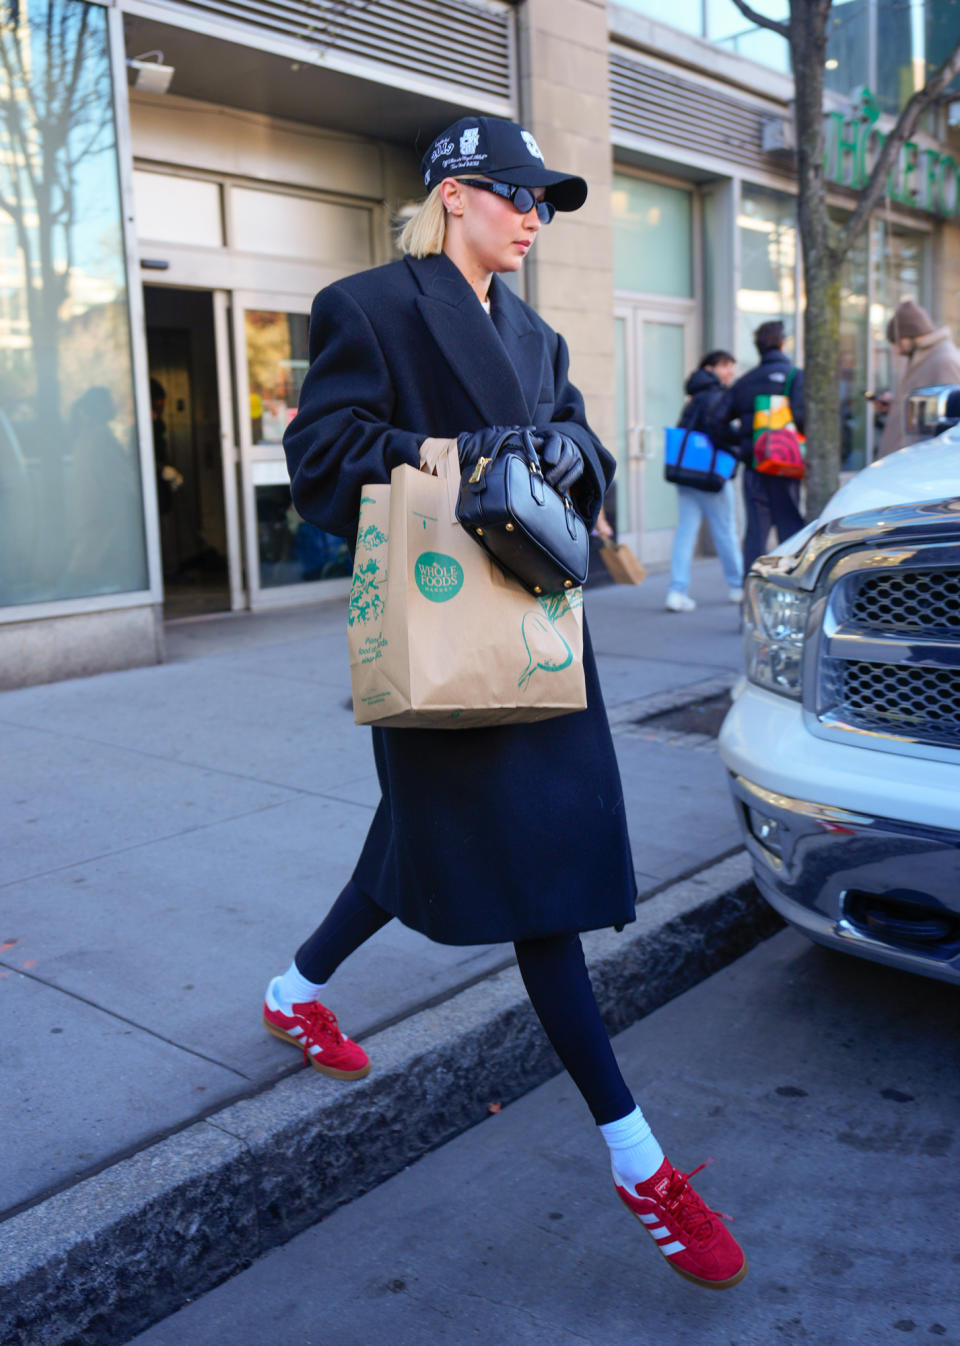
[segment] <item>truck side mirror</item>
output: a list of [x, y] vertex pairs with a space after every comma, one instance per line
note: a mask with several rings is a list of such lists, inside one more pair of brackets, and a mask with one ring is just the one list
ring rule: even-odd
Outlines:
[[908, 397], [905, 415], [907, 433], [925, 437], [936, 436], [960, 421], [960, 388], [955, 385], [937, 385], [918, 389]]

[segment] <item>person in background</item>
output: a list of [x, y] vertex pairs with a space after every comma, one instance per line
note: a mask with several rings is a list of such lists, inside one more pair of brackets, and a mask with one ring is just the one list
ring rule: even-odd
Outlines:
[[[785, 333], [782, 321], [770, 321], [760, 325], [753, 335], [760, 361], [757, 365], [742, 376], [718, 399], [706, 431], [715, 442], [723, 442], [733, 423], [738, 423], [738, 454], [745, 466], [743, 491], [746, 515], [746, 529], [743, 544], [743, 574], [747, 573], [755, 560], [766, 551], [771, 526], [776, 528], [778, 540], [782, 542], [803, 527], [804, 520], [799, 508], [799, 481], [760, 473], [753, 466], [753, 428], [755, 400], [758, 396], [784, 395], [794, 365], [783, 350]], [[790, 403], [796, 428], [802, 433], [804, 421], [804, 378], [802, 369], [795, 369], [790, 387]]]
[[[697, 603], [688, 595], [692, 560], [701, 523], [706, 518], [727, 584], [730, 602], [740, 603], [743, 597], [742, 580], [742, 559], [737, 532], [733, 482], [729, 479], [718, 493], [685, 485], [677, 485], [678, 501], [678, 522], [674, 537], [671, 561], [671, 580], [665, 603], [666, 610], [674, 612], [688, 612], [695, 609]], [[735, 357], [725, 350], [716, 350], [705, 355], [697, 369], [690, 375], [685, 388], [688, 398], [679, 422], [680, 428], [706, 431], [713, 408], [733, 381], [735, 370]], [[723, 438], [714, 440], [715, 444], [735, 446], [738, 436], [727, 427]]]
[[929, 314], [911, 299], [899, 304], [888, 325], [886, 335], [896, 353], [908, 359], [890, 404], [876, 456], [883, 457], [923, 437], [906, 431], [905, 413], [908, 396], [920, 387], [950, 384], [960, 385], [960, 353], [952, 340], [949, 327], [935, 329]]

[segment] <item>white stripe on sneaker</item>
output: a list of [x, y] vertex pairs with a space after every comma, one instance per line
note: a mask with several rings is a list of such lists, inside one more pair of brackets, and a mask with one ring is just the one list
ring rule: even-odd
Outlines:
[[639, 1214], [638, 1217], [645, 1225], [656, 1224], [659, 1217], [655, 1214], [651, 1213], [649, 1214]]
[[659, 1245], [664, 1255], [668, 1257], [678, 1252], [685, 1250], [685, 1245], [678, 1241], [665, 1245]]
[[657, 1240], [671, 1237], [671, 1232], [667, 1227], [662, 1226], [658, 1228], [649, 1230], [652, 1237]]

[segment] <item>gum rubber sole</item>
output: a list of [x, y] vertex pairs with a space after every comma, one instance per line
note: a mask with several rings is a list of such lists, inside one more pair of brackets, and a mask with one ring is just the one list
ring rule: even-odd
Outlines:
[[[370, 1071], [372, 1065], [369, 1061], [364, 1067], [356, 1071], [346, 1071], [325, 1065], [319, 1062], [307, 1052], [310, 1063], [318, 1072], [333, 1078], [348, 1080], [355, 1080], [365, 1077]], [[264, 1017], [263, 1022], [266, 1029], [269, 1033], [280, 1040], [296, 1047], [303, 1053], [303, 1045], [298, 1039], [273, 1025]]]
[[[668, 1258], [664, 1259], [675, 1273], [692, 1283], [705, 1288], [721, 1290], [731, 1288], [743, 1281], [748, 1271], [748, 1263], [745, 1256], [743, 1265], [734, 1276], [721, 1281], [717, 1281], [699, 1277], [678, 1267]], [[649, 1234], [649, 1231], [637, 1213], [626, 1207], [627, 1210]]]

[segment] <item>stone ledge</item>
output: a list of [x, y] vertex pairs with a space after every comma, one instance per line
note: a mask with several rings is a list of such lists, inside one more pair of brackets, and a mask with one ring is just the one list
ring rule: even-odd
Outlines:
[[[185, 1302], [239, 1271], [257, 1257], [487, 1116], [489, 1102], [511, 1102], [559, 1071], [514, 966], [474, 985], [448, 1001], [392, 1026], [366, 1042], [376, 1068], [366, 1080], [347, 1086], [304, 1070], [260, 1095], [236, 1104], [0, 1225], [0, 1345], [5, 1346], [118, 1346]], [[780, 920], [755, 892], [746, 855], [742, 852], [666, 889], [637, 909], [637, 921], [621, 934], [604, 930], [583, 937], [600, 1006], [611, 1031], [619, 1031], [702, 980], [780, 928]]]

